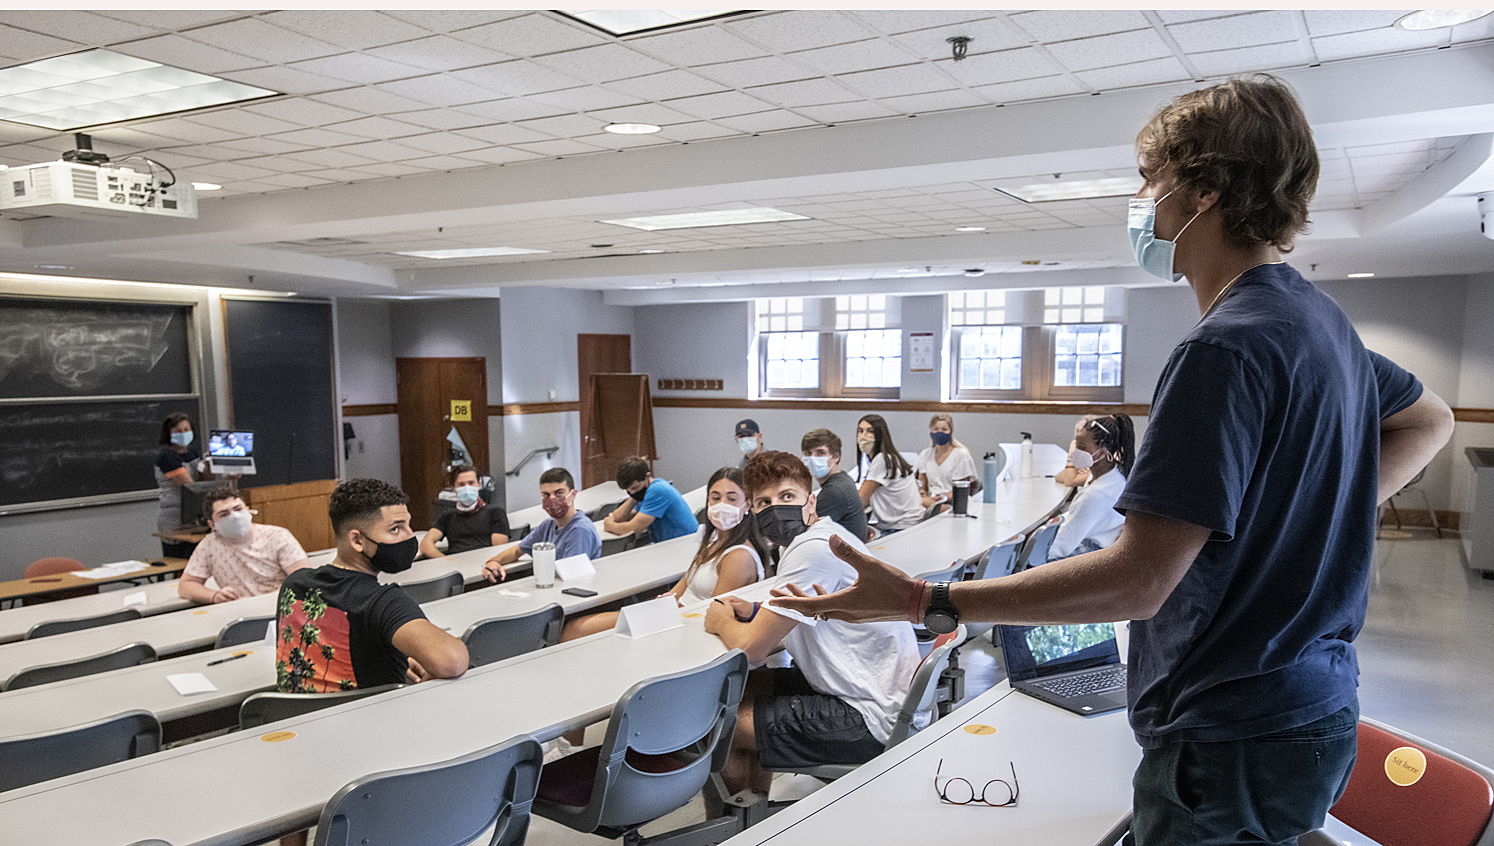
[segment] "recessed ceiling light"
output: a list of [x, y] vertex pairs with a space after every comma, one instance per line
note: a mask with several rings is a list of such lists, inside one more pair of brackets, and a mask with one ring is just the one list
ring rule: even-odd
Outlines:
[[222, 189], [222, 185], [213, 183], [203, 182], [192, 182], [192, 187], [197, 191], [214, 191]]
[[806, 216], [764, 207], [679, 214], [647, 216], [623, 219], [604, 220], [599, 222], [649, 231], [703, 227], [803, 220], [812, 219]]
[[1123, 177], [1089, 180], [1075, 180], [1064, 182], [1044, 183], [1028, 185], [1017, 188], [999, 188], [993, 189], [1027, 203], [1103, 198], [1134, 195], [1141, 187], [1143, 180], [1139, 177]]
[[398, 252], [396, 254], [406, 256], [422, 258], [439, 259], [464, 258], [511, 255], [548, 253], [548, 250], [543, 250], [509, 247], [448, 249]]
[[563, 14], [610, 33], [619, 36], [642, 31], [678, 26], [711, 18], [734, 14], [743, 10], [556, 10]]
[[1491, 14], [1494, 10], [1449, 10], [1434, 9], [1430, 10], [1418, 10], [1406, 15], [1395, 21], [1394, 26], [1406, 31], [1421, 31], [1449, 27], [1473, 21]]
[[661, 131], [661, 126], [645, 123], [615, 123], [604, 126], [605, 131], [616, 134], [631, 135], [649, 134]]
[[638, 252], [641, 254], [660, 254], [666, 251], [659, 249], [640, 249]]
[[1375, 273], [1371, 272], [1359, 272], [1357, 273], [1351, 273], [1347, 274], [1347, 277], [1352, 279], [1371, 278], [1375, 276]]
[[986, 231], [986, 227], [982, 226], [962, 226], [960, 227], [956, 227], [955, 231], [960, 232], [981, 232]]
[[977, 278], [985, 275], [986, 271], [980, 268], [972, 268], [964, 270], [964, 276], [973, 278]]
[[0, 69], [0, 119], [55, 130], [70, 130], [272, 96], [275, 92], [100, 49], [96, 49]]

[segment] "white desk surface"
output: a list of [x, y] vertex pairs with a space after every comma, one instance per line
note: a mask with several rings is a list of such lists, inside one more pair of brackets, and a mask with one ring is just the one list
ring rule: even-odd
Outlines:
[[[846, 843], [918, 843], [932, 840], [951, 846], [1004, 843], [1082, 846], [1098, 843], [1131, 810], [1131, 776], [1141, 757], [1124, 712], [1084, 718], [1016, 692], [1003, 682], [913, 737], [842, 778], [726, 842], [726, 846]], [[991, 778], [1012, 779], [1008, 762], [1015, 765], [1020, 794], [1016, 807], [956, 806], [941, 803], [932, 784], [942, 757], [941, 781], [951, 775], [967, 778], [979, 790]], [[966, 725], [994, 726], [996, 733], [979, 735], [964, 731]]]

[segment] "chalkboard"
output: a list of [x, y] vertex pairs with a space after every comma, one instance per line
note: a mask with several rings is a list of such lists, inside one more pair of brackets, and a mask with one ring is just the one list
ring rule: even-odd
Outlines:
[[0, 298], [0, 399], [49, 398], [193, 393], [188, 335], [191, 307], [132, 303]]
[[332, 313], [329, 303], [224, 298], [224, 307], [233, 428], [254, 431], [257, 476], [244, 478], [242, 485], [255, 487], [337, 478], [336, 452], [340, 436], [335, 423], [333, 368]]

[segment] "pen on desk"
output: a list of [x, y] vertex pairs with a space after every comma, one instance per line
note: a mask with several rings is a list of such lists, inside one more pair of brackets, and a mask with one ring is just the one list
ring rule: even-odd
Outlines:
[[208, 662], [206, 666], [213, 666], [217, 665], [248, 656], [251, 652], [240, 652], [224, 658]]

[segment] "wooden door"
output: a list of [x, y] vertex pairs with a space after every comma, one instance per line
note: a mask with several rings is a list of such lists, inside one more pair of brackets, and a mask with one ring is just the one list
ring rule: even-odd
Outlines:
[[397, 402], [402, 486], [410, 501], [412, 527], [418, 530], [431, 527], [436, 510], [436, 497], [445, 486], [451, 462], [449, 433], [454, 426], [463, 440], [480, 474], [489, 474], [486, 366], [484, 357], [467, 358], [396, 358]]
[[649, 377], [645, 374], [612, 374], [598, 373], [591, 376], [590, 393], [592, 397], [591, 429], [586, 432], [586, 442], [591, 448], [586, 457], [586, 464], [600, 481], [615, 477], [616, 469], [624, 458], [636, 455], [652, 460], [656, 455]]
[[[582, 465], [582, 487], [589, 487], [612, 479], [616, 464], [608, 466], [590, 440], [593, 429], [593, 399], [590, 376], [599, 373], [628, 373], [632, 372], [630, 335], [578, 334], [578, 380]], [[598, 456], [593, 460], [594, 452]]]

